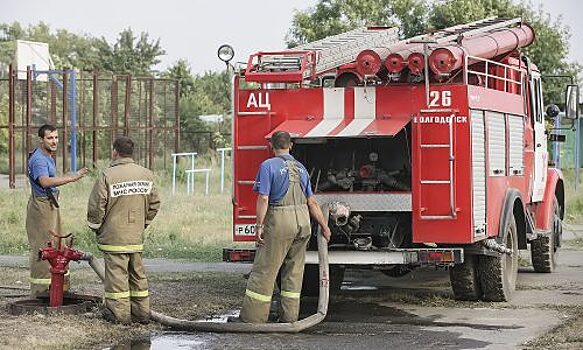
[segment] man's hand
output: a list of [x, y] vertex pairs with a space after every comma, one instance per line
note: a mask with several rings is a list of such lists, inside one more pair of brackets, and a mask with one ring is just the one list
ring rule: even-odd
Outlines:
[[79, 179], [83, 177], [88, 173], [88, 169], [85, 167], [80, 169], [79, 169], [76, 174], [77, 178]]
[[264, 229], [262, 225], [261, 226], [257, 225], [259, 226], [256, 226], [256, 245], [259, 246], [263, 246], [264, 244], [263, 231]]
[[331, 233], [331, 231], [327, 224], [326, 226], [322, 226], [322, 230], [321, 231], [323, 236], [326, 240], [328, 242], [330, 241]]

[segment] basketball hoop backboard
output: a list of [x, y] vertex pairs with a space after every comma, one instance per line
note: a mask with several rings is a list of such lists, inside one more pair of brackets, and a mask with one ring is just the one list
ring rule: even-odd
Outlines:
[[[17, 79], [26, 80], [27, 65], [33, 67], [36, 71], [44, 71], [52, 69], [53, 64], [49, 52], [49, 45], [46, 43], [18, 40], [16, 42], [16, 54], [15, 54], [17, 74]], [[47, 81], [48, 77], [46, 74], [42, 74], [36, 77], [36, 80], [43, 81]]]

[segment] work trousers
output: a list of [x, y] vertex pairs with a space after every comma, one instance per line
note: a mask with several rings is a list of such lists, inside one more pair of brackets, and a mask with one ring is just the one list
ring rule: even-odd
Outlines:
[[[48, 241], [56, 242], [49, 232], [50, 229], [58, 235], [62, 235], [60, 212], [59, 208], [54, 207], [48, 198], [39, 196], [31, 195], [29, 199], [27, 207], [26, 228], [30, 251], [29, 263], [30, 265], [30, 291], [32, 296], [38, 296], [47, 293], [49, 289], [51, 280], [50, 265], [48, 261], [41, 260], [39, 254], [39, 249], [47, 247]], [[68, 270], [65, 276], [64, 289], [65, 293], [69, 288], [69, 275]]]
[[129, 253], [109, 253], [103, 252], [105, 264], [105, 279], [104, 283], [105, 291], [104, 295], [106, 308], [110, 310], [118, 322], [126, 324], [133, 322], [145, 322], [149, 321], [150, 315], [150, 311], [148, 287], [148, 283], [144, 266], [141, 252]]
[[248, 281], [240, 317], [242, 321], [253, 323], [263, 323], [267, 321], [274, 287], [274, 283], [281, 266], [281, 303], [280, 322], [292, 322], [297, 321], [299, 315], [300, 297], [304, 268], [306, 247], [310, 237], [310, 222], [308, 208], [304, 205], [277, 206], [268, 208], [265, 220], [264, 235], [264, 246], [260, 247], [256, 254], [253, 268]]

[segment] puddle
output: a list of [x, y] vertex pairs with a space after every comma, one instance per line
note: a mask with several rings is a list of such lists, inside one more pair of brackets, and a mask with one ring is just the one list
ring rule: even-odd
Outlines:
[[211, 322], [222, 323], [226, 323], [230, 317], [235, 317], [233, 318], [239, 317], [240, 311], [241, 310], [228, 310], [225, 314], [219, 315], [211, 315], [204, 319], [195, 320], [198, 322]]
[[122, 343], [102, 350], [145, 350], [149, 349], [154, 350], [189, 349], [203, 350], [212, 348], [212, 344], [216, 337], [207, 334], [203, 335], [199, 335], [184, 333], [164, 333], [160, 334], [154, 335], [148, 339], [140, 339], [127, 343]]
[[378, 287], [370, 286], [347, 286], [343, 285], [341, 288], [341, 290], [346, 291], [374, 291], [378, 290]]

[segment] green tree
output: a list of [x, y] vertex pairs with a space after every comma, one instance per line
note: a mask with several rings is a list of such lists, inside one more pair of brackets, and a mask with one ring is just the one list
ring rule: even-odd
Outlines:
[[137, 75], [151, 75], [151, 71], [154, 66], [162, 61], [158, 58], [166, 53], [160, 44], [160, 40], [150, 41], [148, 33], [142, 32], [139, 36], [135, 36], [131, 28], [122, 31], [113, 47], [108, 45], [100, 47], [100, 57], [103, 61], [103, 65], [106, 70], [114, 72], [125, 73]]
[[79, 35], [60, 29], [55, 32], [51, 30], [50, 26], [42, 22], [35, 25], [24, 27], [17, 22], [9, 24], [0, 24], [0, 32], [5, 34], [4, 40], [0, 45], [0, 63], [6, 65], [12, 63], [15, 50], [15, 40], [27, 40], [32, 41], [45, 42], [49, 44], [51, 56], [56, 69], [73, 68], [84, 70], [102, 69], [102, 60], [100, 56], [100, 51], [109, 45], [103, 38], [99, 39], [85, 35]]
[[292, 26], [286, 38], [287, 46], [292, 47], [320, 39], [330, 35], [338, 34], [357, 27], [382, 25], [387, 26], [399, 26], [403, 36], [407, 37], [422, 33], [425, 28], [427, 5], [427, 0], [321, 0], [315, 6], [303, 11], [296, 11], [292, 22]]
[[192, 74], [190, 66], [186, 60], [180, 58], [173, 66], [169, 67], [166, 71], [162, 73], [162, 77], [177, 80], [180, 86], [180, 95], [181, 97], [190, 95], [193, 92], [195, 84], [194, 76]]

